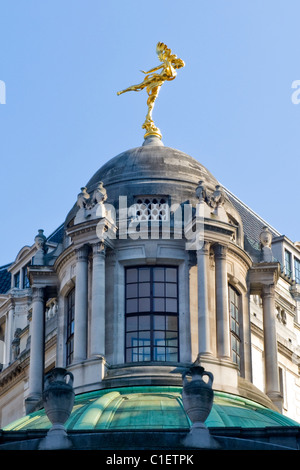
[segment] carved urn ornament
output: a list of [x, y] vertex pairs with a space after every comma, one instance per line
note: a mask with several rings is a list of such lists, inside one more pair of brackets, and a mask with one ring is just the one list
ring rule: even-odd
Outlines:
[[[210, 412], [212, 407], [214, 394], [212, 389], [213, 375], [211, 372], [206, 372], [203, 367], [195, 365], [183, 374], [183, 390], [182, 394], [183, 404], [187, 414], [193, 424], [196, 423], [204, 423]], [[208, 376], [208, 382], [204, 381], [203, 377]]]
[[[182, 399], [184, 408], [192, 424], [191, 430], [184, 440], [184, 444], [187, 446], [202, 448], [214, 448], [218, 447], [217, 443], [210, 435], [209, 431], [204, 424], [212, 409], [214, 394], [212, 387], [214, 377], [212, 373], [205, 371], [203, 367], [199, 365], [198, 366], [197, 361], [182, 375], [183, 381]], [[208, 377], [208, 381], [204, 381], [204, 377]]]
[[43, 396], [43, 402], [46, 414], [52, 425], [41, 447], [39, 448], [52, 449], [66, 448], [70, 446], [70, 441], [68, 440], [66, 431], [64, 426], [71, 413], [74, 402], [73, 377], [72, 373], [63, 368], [55, 368], [46, 375]]

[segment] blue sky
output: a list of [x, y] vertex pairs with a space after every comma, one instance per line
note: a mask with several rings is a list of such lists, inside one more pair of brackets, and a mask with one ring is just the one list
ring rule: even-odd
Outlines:
[[2, 202], [1, 206], [0, 265], [12, 262], [23, 245], [32, 244], [37, 231], [42, 228], [48, 236], [60, 225], [75, 202], [80, 189], [106, 161], [125, 150], [142, 144], [144, 132], [141, 128], [146, 112], [146, 92], [128, 93], [117, 97], [116, 92], [142, 80], [141, 72], [158, 64], [155, 48], [158, 41], [165, 42], [187, 65], [178, 72], [177, 80], [163, 85], [153, 113], [155, 123], [162, 131], [164, 144], [190, 154], [210, 170], [219, 181], [278, 230], [293, 241], [300, 240], [299, 194], [300, 106], [292, 102], [292, 82], [300, 79], [299, 41], [300, 0], [163, 0], [159, 2], [82, 0], [1, 0], [0, 5], [0, 39], [1, 45], [0, 78], [6, 85], [6, 104], [0, 104], [0, 141]]

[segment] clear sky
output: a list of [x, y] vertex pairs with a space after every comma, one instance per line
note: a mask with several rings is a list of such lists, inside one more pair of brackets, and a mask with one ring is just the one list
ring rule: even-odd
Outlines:
[[1, 206], [0, 265], [12, 262], [23, 245], [31, 245], [38, 230], [43, 228], [47, 237], [60, 225], [75, 202], [80, 189], [106, 161], [125, 150], [142, 144], [144, 132], [141, 128], [146, 112], [146, 92], [128, 93], [117, 97], [116, 92], [143, 80], [142, 72], [158, 64], [155, 48], [158, 41], [166, 43], [186, 64], [173, 82], [165, 83], [156, 102], [153, 115], [155, 123], [162, 131], [164, 144], [188, 153], [209, 169], [220, 182], [279, 231], [293, 241], [300, 240], [299, 194], [300, 104], [292, 103], [292, 83], [300, 78], [299, 46], [300, 42], [300, 0], [162, 0], [158, 2], [144, 2], [133, 0], [0, 0], [0, 85], [5, 84], [6, 99], [4, 105], [0, 89], [0, 124], [1, 188], [3, 196]]

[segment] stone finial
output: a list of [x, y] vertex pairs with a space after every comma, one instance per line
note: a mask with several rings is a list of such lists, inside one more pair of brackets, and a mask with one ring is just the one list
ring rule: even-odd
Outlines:
[[35, 237], [35, 244], [38, 250], [42, 250], [45, 251], [45, 248], [46, 238], [44, 234], [44, 230], [40, 229], [39, 228], [38, 233]]
[[46, 240], [47, 240], [44, 234], [44, 230], [40, 229], [39, 231], [38, 229], [38, 233], [35, 238], [35, 245], [37, 249], [36, 254], [35, 253], [33, 264], [36, 265], [43, 265], [44, 263], [44, 258], [46, 250]]
[[[199, 355], [194, 364], [186, 371], [182, 375], [183, 381], [182, 402], [185, 410], [192, 423], [192, 426], [189, 433], [185, 438], [183, 444], [188, 447], [205, 448], [207, 449], [220, 447], [214, 439], [207, 428], [204, 424], [211, 411], [213, 404], [214, 393], [212, 387], [214, 377], [212, 373], [207, 371], [200, 365]], [[203, 379], [204, 376], [208, 377], [208, 382]]]
[[[69, 448], [73, 445], [68, 437], [65, 427], [65, 424], [71, 413], [74, 403], [73, 374], [65, 369], [57, 367], [51, 370], [45, 377], [45, 384], [43, 394], [43, 403], [48, 418], [52, 425], [46, 436], [41, 442], [38, 449], [46, 450], [65, 449]], [[67, 381], [67, 376], [70, 379]]]
[[264, 226], [260, 234], [260, 239], [262, 255], [262, 261], [265, 262], [272, 262], [273, 258], [272, 249], [271, 250], [272, 240], [272, 234], [269, 229], [268, 227]]

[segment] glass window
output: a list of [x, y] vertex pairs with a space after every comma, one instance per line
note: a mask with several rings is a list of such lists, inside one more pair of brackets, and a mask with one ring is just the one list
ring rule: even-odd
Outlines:
[[14, 277], [14, 286], [15, 288], [19, 288], [20, 286], [20, 272], [19, 272], [15, 274]]
[[29, 281], [27, 269], [30, 265], [32, 263], [27, 264], [24, 268], [23, 266], [23, 288], [25, 289], [30, 287], [30, 283]]
[[290, 277], [292, 277], [292, 270], [291, 253], [289, 251], [285, 250], [285, 274]]
[[158, 267], [146, 267], [128, 268], [126, 271], [126, 287], [125, 289], [126, 297], [125, 301], [126, 311], [125, 362], [154, 361], [178, 361], [179, 346], [178, 333], [178, 291], [177, 268], [171, 267]]
[[229, 286], [229, 306], [230, 320], [231, 342], [232, 359], [240, 368], [241, 346], [240, 334], [239, 313], [239, 293], [231, 286]]
[[295, 278], [295, 282], [300, 284], [300, 261], [296, 258], [294, 258], [294, 266]]
[[71, 364], [73, 360], [74, 346], [74, 325], [75, 303], [75, 289], [73, 289], [69, 294], [67, 297], [67, 328], [66, 351], [66, 361], [67, 365]]

